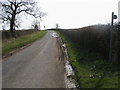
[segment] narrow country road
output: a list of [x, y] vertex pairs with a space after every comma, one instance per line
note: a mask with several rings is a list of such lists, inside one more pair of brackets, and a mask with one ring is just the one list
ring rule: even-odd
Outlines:
[[65, 87], [64, 82], [64, 66], [63, 61], [59, 60], [59, 51], [57, 46], [56, 39], [55, 37], [52, 37], [52, 33], [55, 33], [52, 31], [48, 31], [48, 32], [42, 39], [38, 40], [30, 46], [26, 48], [21, 51], [10, 57], [6, 60], [3, 60], [2, 65], [2, 85], [3, 88], [63, 88]]

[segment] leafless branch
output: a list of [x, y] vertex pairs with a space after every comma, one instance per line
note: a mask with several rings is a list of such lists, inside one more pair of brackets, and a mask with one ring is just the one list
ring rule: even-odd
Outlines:
[[39, 8], [36, 8], [35, 3], [36, 5], [36, 2], [31, 0], [24, 1], [22, 0], [13, 0], [15, 1], [11, 0], [6, 0], [6, 2], [1, 2], [0, 0], [0, 6], [1, 4], [0, 10], [1, 14], [0, 12], [0, 19], [2, 19], [5, 23], [5, 21], [9, 21], [10, 23], [10, 29], [11, 27], [10, 31], [11, 30], [16, 26], [17, 22], [16, 21], [17, 15], [18, 15], [23, 12], [33, 16], [36, 18], [39, 18], [40, 16], [40, 18], [46, 15], [44, 14], [46, 13], [41, 12]]

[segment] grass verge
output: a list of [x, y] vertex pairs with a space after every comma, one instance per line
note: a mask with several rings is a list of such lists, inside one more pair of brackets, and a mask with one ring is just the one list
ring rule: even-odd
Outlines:
[[62, 34], [58, 32], [57, 32], [61, 37], [66, 44], [68, 50], [69, 60], [70, 58], [70, 63], [72, 66], [75, 72], [75, 78], [78, 83], [81, 89], [82, 88], [118, 88], [119, 86], [118, 78], [120, 77], [118, 73], [118, 65], [115, 63], [110, 63], [103, 59], [97, 54], [88, 52], [87, 50], [84, 50], [79, 47], [81, 46], [77, 44], [69, 39], [69, 38]]
[[4, 42], [3, 40], [2, 47], [2, 55], [4, 55], [12, 51], [20, 48], [21, 47], [31, 43], [35, 41], [40, 38], [41, 38], [45, 35], [47, 31], [38, 31], [40, 32], [36, 32], [32, 34], [23, 36], [15, 39], [10, 39]]

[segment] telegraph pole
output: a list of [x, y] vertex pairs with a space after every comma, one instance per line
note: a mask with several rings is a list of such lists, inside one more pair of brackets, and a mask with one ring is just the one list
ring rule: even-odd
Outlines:
[[115, 13], [113, 11], [112, 13], [112, 18], [111, 23], [110, 36], [110, 43], [109, 56], [109, 61], [112, 61], [112, 33], [113, 29], [114, 19], [117, 19], [117, 16], [113, 14]]

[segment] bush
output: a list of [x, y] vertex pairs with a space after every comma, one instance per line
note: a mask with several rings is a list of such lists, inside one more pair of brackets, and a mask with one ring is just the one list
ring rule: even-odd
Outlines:
[[[69, 29], [59, 30], [61, 33], [65, 35], [75, 43], [79, 44], [79, 48], [80, 47], [89, 51], [90, 52], [92, 52], [100, 54], [103, 58], [108, 60], [109, 58], [109, 53], [110, 33], [111, 26], [107, 25], [93, 25], [95, 26], [82, 27], [84, 28], [76, 29]], [[113, 39], [112, 48], [112, 57], [113, 61], [118, 61], [118, 53], [120, 53], [120, 30], [116, 27], [114, 27], [112, 31], [113, 36], [112, 41]]]
[[[26, 35], [31, 34], [38, 31], [38, 30], [29, 29], [27, 30], [15, 30], [16, 37], [20, 37]], [[13, 37], [12, 36], [12, 35], [10, 31], [11, 30], [3, 30], [2, 33], [2, 39], [3, 41], [8, 39], [15, 38]]]

